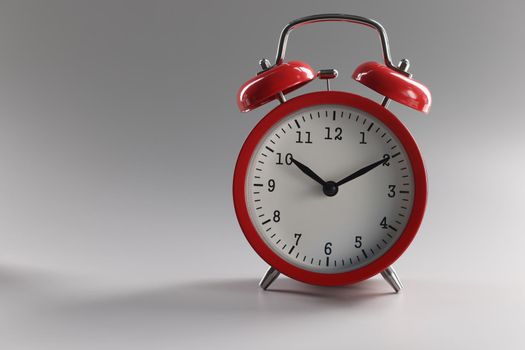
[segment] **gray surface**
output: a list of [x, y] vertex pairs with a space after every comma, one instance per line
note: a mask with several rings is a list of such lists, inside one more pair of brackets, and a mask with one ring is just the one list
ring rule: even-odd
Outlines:
[[[347, 1], [182, 2], [156, 1], [16, 1], [0, 3], [0, 314], [0, 349], [108, 349], [241, 348], [387, 348], [524, 348], [525, 340], [519, 336], [525, 325], [525, 259], [523, 161], [525, 123], [522, 106], [525, 76], [522, 70], [525, 5], [519, 1], [371, 1], [351, 3]], [[282, 277], [273, 286], [278, 292], [261, 292], [256, 284], [266, 267], [243, 239], [231, 206], [231, 177], [236, 155], [249, 131], [272, 104], [244, 116], [237, 112], [234, 99], [238, 86], [256, 72], [258, 58], [274, 56], [279, 29], [293, 18], [319, 12], [346, 12], [377, 18], [389, 31], [394, 59], [410, 58], [414, 76], [431, 88], [435, 106], [428, 117], [393, 103], [390, 108], [408, 125], [420, 145], [427, 164], [430, 183], [429, 208], [419, 235], [396, 265], [406, 287], [400, 295], [390, 294], [390, 287], [378, 278], [352, 287], [331, 289], [306, 286]], [[332, 88], [351, 90], [381, 100], [378, 96], [350, 81], [349, 74], [362, 61], [379, 58], [379, 42], [373, 30], [339, 24], [318, 24], [292, 33], [287, 59], [303, 59], [317, 68], [337, 68], [340, 74]], [[301, 91], [324, 88], [321, 81]]]

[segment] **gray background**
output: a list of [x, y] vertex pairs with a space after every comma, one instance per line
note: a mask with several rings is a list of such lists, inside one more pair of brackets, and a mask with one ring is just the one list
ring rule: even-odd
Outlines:
[[[1, 1], [0, 10], [0, 349], [94, 349], [287, 348], [295, 349], [388, 348], [420, 349], [449, 348], [524, 348], [525, 243], [523, 166], [525, 145], [523, 104], [525, 51], [522, 1], [149, 1]], [[400, 295], [392, 295], [388, 286], [378, 278], [345, 288], [319, 288], [280, 278], [268, 294], [258, 290], [257, 281], [266, 267], [248, 245], [238, 227], [232, 207], [231, 180], [236, 156], [248, 132], [275, 103], [243, 115], [236, 110], [235, 94], [239, 86], [258, 71], [257, 59], [274, 56], [278, 33], [293, 18], [321, 12], [344, 12], [377, 18], [389, 31], [394, 59], [409, 58], [416, 78], [432, 89], [434, 104], [429, 117], [394, 103], [391, 108], [412, 131], [423, 152], [429, 176], [428, 211], [418, 237], [396, 265], [407, 289]], [[315, 24], [292, 33], [287, 58], [304, 60], [316, 68], [336, 67], [341, 73], [333, 87], [353, 91], [378, 100], [379, 96], [351, 81], [350, 74], [364, 60], [380, 60], [378, 38], [371, 29], [339, 24]], [[318, 81], [299, 93], [324, 88]]]

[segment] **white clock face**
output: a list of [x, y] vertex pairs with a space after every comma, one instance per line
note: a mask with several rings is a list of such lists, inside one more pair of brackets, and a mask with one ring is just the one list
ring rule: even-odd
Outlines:
[[250, 217], [259, 234], [270, 248], [285, 260], [305, 270], [323, 273], [339, 273], [354, 270], [370, 263], [388, 251], [403, 232], [411, 213], [414, 197], [414, 182], [412, 169], [405, 149], [390, 129], [376, 118], [360, 110], [340, 105], [320, 105], [297, 112], [281, 120], [263, 137], [252, 156], [247, 174], [245, 193]]

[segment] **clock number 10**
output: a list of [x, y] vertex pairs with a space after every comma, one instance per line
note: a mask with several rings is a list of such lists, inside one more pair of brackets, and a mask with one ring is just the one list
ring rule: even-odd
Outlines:
[[292, 155], [291, 153], [287, 153], [287, 154], [283, 156], [282, 153], [278, 152], [277, 151], [277, 155], [278, 159], [276, 163], [278, 165], [284, 165], [282, 164], [291, 165], [292, 163]]

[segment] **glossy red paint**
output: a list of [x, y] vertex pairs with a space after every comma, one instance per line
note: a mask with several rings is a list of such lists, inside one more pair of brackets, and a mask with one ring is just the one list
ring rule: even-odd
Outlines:
[[[240, 152], [235, 169], [233, 183], [233, 195], [236, 214], [241, 227], [247, 239], [256, 252], [269, 264], [282, 273], [292, 278], [306, 283], [329, 286], [350, 284], [367, 279], [379, 273], [396, 261], [407, 248], [415, 236], [421, 223], [425, 211], [427, 194], [427, 183], [425, 170], [419, 148], [408, 130], [391, 112], [375, 102], [360, 96], [346, 92], [332, 91], [322, 91], [299, 96], [275, 108], [262, 119], [252, 131], [246, 140]], [[262, 139], [273, 126], [281, 120], [293, 113], [305, 108], [322, 104], [330, 104], [354, 107], [373, 115], [386, 125], [397, 137], [405, 148], [413, 170], [415, 185], [414, 202], [412, 211], [405, 229], [399, 238], [386, 253], [371, 263], [356, 270], [337, 274], [325, 274], [305, 270], [291, 264], [280, 257], [266, 244], [257, 231], [248, 213], [245, 192], [247, 172], [253, 153]]]
[[284, 94], [291, 92], [314, 79], [316, 75], [311, 66], [306, 63], [299, 61], [292, 61], [280, 64], [269, 69], [261, 73], [249, 80], [241, 86], [237, 94], [237, 103], [238, 107], [241, 112], [247, 112], [275, 99], [280, 91]]
[[384, 65], [376, 62], [367, 62], [358, 66], [355, 70], [352, 76], [355, 80], [361, 83], [379, 93], [395, 101], [422, 112], [429, 113], [431, 105], [431, 94], [427, 87], [404, 75], [391, 69]]

